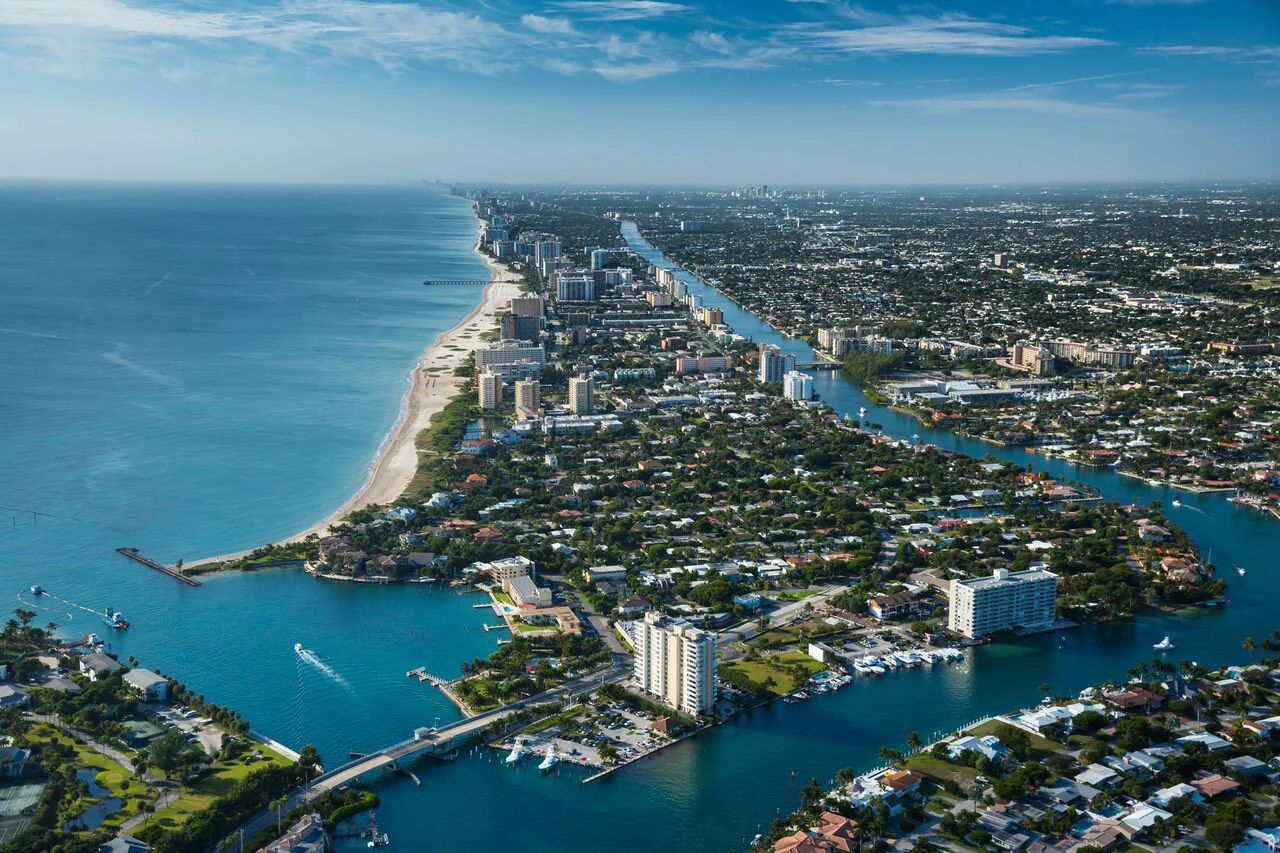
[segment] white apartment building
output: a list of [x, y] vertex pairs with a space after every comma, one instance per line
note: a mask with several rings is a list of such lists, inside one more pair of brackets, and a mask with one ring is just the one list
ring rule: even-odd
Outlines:
[[484, 571], [488, 571], [496, 584], [505, 590], [509, 581], [519, 577], [536, 577], [536, 565], [534, 561], [522, 556], [515, 556], [494, 561], [490, 563], [476, 563], [476, 568]]
[[763, 384], [782, 382], [785, 375], [795, 370], [796, 364], [796, 356], [783, 354], [778, 346], [770, 344], [761, 344], [759, 348], [759, 357], [758, 380]]
[[569, 380], [569, 392], [568, 407], [570, 412], [578, 415], [591, 414], [593, 410], [593, 391], [591, 378], [586, 377], [574, 377]]
[[716, 656], [716, 640], [714, 634], [696, 628], [681, 620], [675, 620], [650, 611], [636, 626], [635, 637], [634, 676], [642, 689], [665, 704], [682, 712], [694, 715], [706, 714], [713, 710], [717, 691]]
[[489, 410], [498, 409], [502, 402], [503, 390], [502, 375], [486, 371], [479, 375], [477, 386], [478, 396], [478, 404], [481, 409]]
[[561, 302], [593, 302], [596, 297], [594, 275], [589, 272], [570, 273], [560, 272], [555, 276], [557, 300]]
[[812, 395], [813, 387], [813, 378], [807, 374], [797, 371], [792, 371], [785, 374], [783, 378], [783, 393], [786, 400], [801, 401], [809, 400]]
[[492, 365], [514, 364], [521, 362], [529, 362], [541, 365], [546, 364], [546, 353], [544, 347], [540, 345], [532, 346], [516, 341], [509, 341], [475, 351], [476, 369], [481, 370]]
[[963, 580], [953, 579], [950, 583], [949, 630], [970, 638], [979, 638], [995, 632], [1017, 629], [1027, 631], [1047, 630], [1055, 624], [1057, 575], [1043, 570], [1029, 570], [1011, 573], [1006, 569], [997, 569], [992, 576]]

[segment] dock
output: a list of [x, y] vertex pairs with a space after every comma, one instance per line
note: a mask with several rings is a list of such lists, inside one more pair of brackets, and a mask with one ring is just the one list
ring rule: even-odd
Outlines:
[[416, 678], [421, 682], [426, 682], [437, 688], [442, 688], [448, 686], [451, 682], [448, 680], [435, 676], [427, 672], [425, 667], [419, 667], [406, 672], [406, 677], [411, 678]]
[[114, 549], [121, 555], [135, 562], [164, 574], [189, 586], [198, 587], [202, 585], [200, 581], [179, 571], [175, 568], [163, 565], [141, 554], [137, 548], [131, 547], [122, 547]]

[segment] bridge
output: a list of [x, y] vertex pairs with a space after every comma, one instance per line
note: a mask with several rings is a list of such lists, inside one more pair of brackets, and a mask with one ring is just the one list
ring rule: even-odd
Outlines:
[[816, 370], [828, 370], [832, 371], [841, 369], [842, 365], [840, 362], [822, 360], [818, 361], [797, 361], [796, 364], [797, 369]]
[[419, 728], [410, 738], [356, 759], [326, 772], [311, 782], [310, 788], [313, 792], [322, 793], [338, 789], [377, 769], [397, 766], [397, 762], [427, 754], [439, 756], [447, 754], [480, 736], [491, 726], [523, 708], [583, 694], [599, 688], [604, 683], [624, 680], [632, 671], [630, 663], [616, 658], [606, 670], [582, 676], [561, 686], [497, 709], [438, 728]]

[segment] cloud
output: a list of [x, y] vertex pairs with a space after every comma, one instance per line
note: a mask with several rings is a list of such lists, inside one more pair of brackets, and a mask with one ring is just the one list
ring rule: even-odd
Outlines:
[[995, 94], [872, 101], [874, 106], [909, 108], [935, 113], [971, 112], [1034, 112], [1074, 118], [1091, 118], [1115, 116], [1132, 112], [1125, 108], [1109, 104], [1084, 103], [1060, 98], [1010, 95], [1001, 93]]
[[558, 18], [552, 18], [534, 14], [526, 14], [521, 17], [521, 24], [528, 29], [538, 33], [552, 35], [562, 35], [567, 36], [576, 34], [572, 22], [566, 19]]
[[838, 53], [968, 55], [975, 56], [1018, 56], [1061, 52], [1110, 44], [1104, 40], [1089, 37], [1034, 34], [1026, 27], [954, 15], [931, 17], [917, 16], [894, 17], [853, 9], [850, 18], [862, 26], [844, 26], [808, 23], [790, 25], [784, 29], [784, 36], [814, 48]]
[[624, 21], [657, 18], [692, 11], [692, 7], [678, 3], [661, 0], [561, 0], [553, 5], [571, 11], [593, 20], [606, 21]]
[[613, 65], [597, 65], [592, 69], [599, 75], [613, 82], [622, 83], [631, 83], [669, 74], [679, 71], [681, 66], [675, 61], [668, 59], [657, 59], [649, 61], [619, 64]]

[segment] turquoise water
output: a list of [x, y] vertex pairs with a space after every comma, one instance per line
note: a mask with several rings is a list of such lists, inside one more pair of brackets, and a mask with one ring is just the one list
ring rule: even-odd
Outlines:
[[[479, 278], [484, 270], [470, 250], [475, 225], [465, 202], [427, 190], [0, 185], [0, 506], [39, 511], [0, 513], [0, 594], [13, 596], [35, 582], [72, 601], [124, 610], [135, 628], [114, 638], [117, 653], [136, 656], [244, 713], [256, 728], [295, 747], [313, 741], [330, 763], [403, 738], [416, 726], [457, 718], [438, 692], [403, 676], [413, 666], [452, 676], [458, 664], [495, 648], [473, 596], [435, 589], [328, 584], [286, 570], [218, 577], [193, 590], [121, 559], [111, 549], [133, 544], [163, 560], [229, 551], [293, 532], [323, 517], [359, 486], [374, 450], [395, 419], [409, 369], [427, 342], [473, 307], [475, 291], [417, 287], [422, 278]], [[797, 705], [776, 704], [586, 786], [571, 767], [542, 776], [531, 763], [511, 769], [490, 749], [423, 769], [421, 789], [404, 776], [381, 779], [379, 821], [401, 850], [721, 850], [741, 846], [780, 811], [793, 809], [809, 776], [829, 780], [841, 766], [871, 767], [879, 746], [1036, 701], [1042, 681], [1066, 692], [1123, 672], [1167, 632], [1182, 654], [1209, 663], [1240, 659], [1243, 634], [1266, 635], [1273, 626], [1279, 527], [1219, 499], [1182, 495], [1183, 509], [1170, 510], [1227, 571], [1246, 565], [1248, 576], [1229, 575], [1231, 604], [1219, 610], [1072, 630], [1060, 650], [1049, 637], [982, 649], [961, 666], [893, 674]], [[873, 407], [836, 374], [817, 374], [822, 396], [844, 413], [865, 405], [886, 430], [982, 455], [988, 452], [1093, 483], [1111, 498], [1146, 501], [1170, 497], [1136, 482], [925, 430], [910, 419]], [[692, 281], [741, 333], [808, 354], [704, 285]], [[90, 615], [74, 610], [68, 632], [101, 631]], [[628, 230], [631, 243], [651, 260], [661, 258]], [[315, 657], [295, 655], [298, 642]]]

